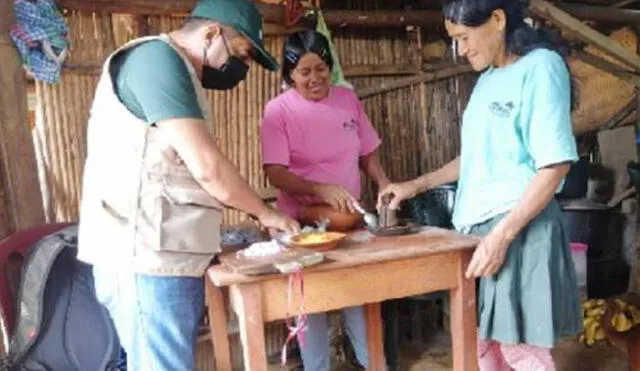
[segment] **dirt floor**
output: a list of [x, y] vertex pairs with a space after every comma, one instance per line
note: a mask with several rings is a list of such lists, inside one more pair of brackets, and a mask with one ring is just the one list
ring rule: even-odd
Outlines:
[[[572, 339], [568, 339], [559, 344], [553, 353], [558, 371], [627, 371], [627, 357], [625, 352], [608, 344], [601, 342], [589, 348]], [[452, 360], [448, 336], [444, 334], [438, 334], [431, 342], [426, 350], [415, 347], [403, 347], [400, 362], [400, 371], [444, 371], [452, 370]], [[343, 365], [336, 365], [335, 371], [351, 371], [356, 369]]]

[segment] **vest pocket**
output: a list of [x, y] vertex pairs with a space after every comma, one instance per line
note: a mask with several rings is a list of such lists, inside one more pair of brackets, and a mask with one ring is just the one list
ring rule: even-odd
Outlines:
[[165, 188], [162, 193], [157, 199], [158, 205], [156, 219], [158, 227], [158, 236], [159, 240], [157, 246], [158, 250], [198, 254], [212, 254], [220, 251], [220, 226], [222, 215], [222, 205], [202, 189], [190, 188]]

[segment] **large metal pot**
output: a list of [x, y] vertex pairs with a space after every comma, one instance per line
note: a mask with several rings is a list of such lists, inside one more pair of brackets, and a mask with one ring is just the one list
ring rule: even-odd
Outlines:
[[456, 184], [449, 184], [431, 189], [418, 195], [411, 199], [407, 200], [406, 205], [413, 221], [418, 224], [450, 229], [453, 228], [452, 217], [455, 200], [456, 188]]

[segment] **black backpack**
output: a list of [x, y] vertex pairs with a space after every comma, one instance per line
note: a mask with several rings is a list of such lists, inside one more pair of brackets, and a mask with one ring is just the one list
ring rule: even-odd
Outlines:
[[45, 237], [28, 249], [22, 270], [18, 299], [16, 328], [10, 338], [9, 357], [0, 360], [0, 369], [12, 371], [113, 371], [120, 370], [120, 347], [114, 327], [106, 310], [97, 301], [93, 282], [92, 267], [77, 260], [77, 226], [73, 225]]

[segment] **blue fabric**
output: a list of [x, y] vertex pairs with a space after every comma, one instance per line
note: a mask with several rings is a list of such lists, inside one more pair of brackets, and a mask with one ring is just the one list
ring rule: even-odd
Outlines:
[[558, 163], [577, 161], [576, 141], [572, 131], [570, 105], [570, 75], [560, 54], [544, 49], [536, 49], [510, 65], [500, 68], [490, 68], [481, 75], [473, 91], [463, 117], [460, 173], [453, 219], [454, 225], [459, 229], [486, 221], [511, 209], [520, 199], [539, 169]]
[[62, 65], [46, 56], [42, 48], [42, 42], [46, 40], [51, 44], [54, 53], [58, 54], [68, 46], [68, 29], [63, 17], [52, 0], [37, 0], [33, 1], [23, 0], [14, 0], [14, 7], [17, 23], [10, 28], [10, 35], [21, 56], [23, 63], [35, 79], [49, 83], [58, 83]]
[[[308, 314], [304, 336], [305, 345], [300, 349], [305, 371], [330, 371], [329, 334], [329, 329], [327, 313]], [[354, 349], [358, 361], [362, 367], [367, 368], [369, 359], [366, 336], [366, 331], [363, 307], [355, 307], [345, 308], [341, 310], [343, 317], [347, 334]]]
[[127, 370], [134, 371], [142, 370], [155, 371], [195, 370], [195, 355], [198, 331], [204, 307], [204, 282], [202, 278], [184, 277], [166, 277], [120, 272], [113, 272], [102, 270], [94, 266], [94, 276], [97, 298], [107, 309], [114, 323], [122, 345], [126, 352], [127, 360]]

